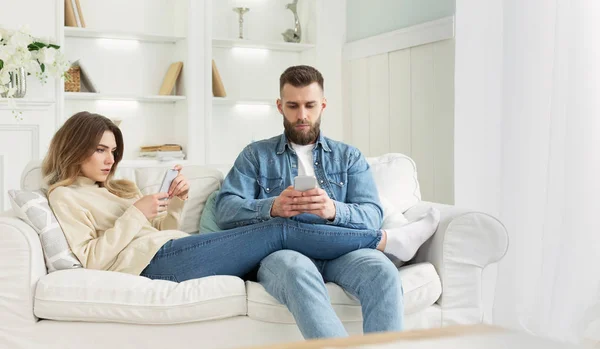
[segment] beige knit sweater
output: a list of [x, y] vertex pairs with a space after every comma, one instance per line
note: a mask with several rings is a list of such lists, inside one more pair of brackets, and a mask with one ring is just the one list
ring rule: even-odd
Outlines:
[[160, 215], [150, 221], [133, 205], [142, 195], [138, 190], [138, 196], [131, 199], [120, 198], [86, 177], [78, 177], [75, 183], [67, 187], [58, 187], [50, 193], [49, 202], [64, 232], [71, 249], [85, 268], [115, 271], [139, 275], [149, 263], [155, 254], [167, 241], [187, 236], [184, 232], [178, 231], [184, 202], [176, 197], [171, 200], [166, 214]]

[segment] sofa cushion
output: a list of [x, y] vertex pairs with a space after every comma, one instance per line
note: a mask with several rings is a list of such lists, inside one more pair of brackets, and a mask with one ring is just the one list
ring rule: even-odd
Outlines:
[[37, 285], [34, 303], [34, 314], [40, 318], [58, 320], [96, 322], [114, 322], [138, 324], [172, 324], [219, 319], [243, 315], [247, 314], [246, 296], [244, 282], [239, 278], [231, 276], [214, 276], [177, 283], [168, 281], [150, 279], [123, 273], [83, 269], [62, 270], [42, 277]]
[[71, 250], [69, 246], [63, 231], [58, 222], [53, 212], [50, 208], [47, 196], [42, 190], [31, 191], [21, 190], [9, 190], [8, 192], [14, 214], [28, 224], [38, 233], [40, 240], [45, 260], [46, 267], [49, 273], [59, 270], [68, 269], [81, 268], [82, 266], [80, 262]]
[[417, 172], [415, 163], [410, 157], [397, 153], [391, 153], [377, 157], [367, 158], [368, 163], [370, 164], [374, 179], [381, 199], [389, 201], [392, 206], [404, 212], [421, 200], [420, 188], [417, 178]]
[[199, 228], [199, 233], [205, 233], [222, 231], [222, 229], [218, 226], [217, 222], [216, 213], [216, 198], [219, 192], [218, 190], [211, 194], [208, 198], [202, 211]]
[[[404, 293], [404, 307], [405, 315], [416, 313], [425, 309], [435, 303], [441, 294], [441, 284], [438, 274], [431, 263], [419, 263], [405, 266], [399, 269], [399, 274], [402, 281]], [[268, 322], [283, 323], [295, 323], [294, 318], [287, 308], [270, 295], [259, 283], [247, 281], [246, 285], [248, 300], [248, 317]], [[327, 283], [326, 286], [334, 309], [342, 321], [347, 322], [362, 321], [362, 314], [360, 305], [355, 297], [347, 293], [340, 287], [333, 283]]]

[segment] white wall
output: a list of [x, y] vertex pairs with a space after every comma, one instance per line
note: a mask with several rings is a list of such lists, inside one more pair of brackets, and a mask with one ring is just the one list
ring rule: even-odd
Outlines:
[[456, 52], [455, 75], [455, 131], [454, 135], [455, 169], [455, 205], [481, 210], [497, 216], [499, 211], [501, 188], [501, 152], [502, 86], [502, 0], [481, 1], [477, 0], [456, 0]]
[[407, 27], [454, 15], [455, 0], [449, 0], [347, 0], [347, 41], [353, 41]]
[[[412, 157], [417, 165], [422, 196], [424, 200], [452, 204], [454, 200], [454, 152], [454, 44], [453, 35], [453, 22], [451, 17], [443, 21], [385, 34], [346, 45], [345, 71], [343, 81], [344, 89], [344, 140], [360, 149], [367, 156], [377, 156], [391, 152], [402, 153]], [[381, 47], [403, 43], [407, 43], [407, 48], [371, 55], [367, 53], [372, 47], [374, 52], [379, 52]], [[361, 54], [368, 57], [353, 58]]]

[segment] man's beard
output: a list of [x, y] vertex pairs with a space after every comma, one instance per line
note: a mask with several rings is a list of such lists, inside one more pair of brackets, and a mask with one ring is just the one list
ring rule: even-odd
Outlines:
[[[299, 121], [293, 124], [287, 120], [284, 115], [284, 124], [285, 134], [289, 141], [296, 144], [301, 145], [305, 145], [313, 143], [317, 140], [320, 130], [321, 114], [319, 117], [312, 125], [309, 121]], [[309, 125], [310, 129], [306, 132], [302, 130], [298, 130], [294, 127], [297, 125]]]

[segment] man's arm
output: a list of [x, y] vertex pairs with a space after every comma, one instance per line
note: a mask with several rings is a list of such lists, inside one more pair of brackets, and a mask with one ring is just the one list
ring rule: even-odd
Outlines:
[[270, 211], [275, 198], [257, 199], [259, 189], [257, 181], [258, 173], [258, 166], [250, 147], [248, 145], [240, 154], [236, 160], [233, 167], [224, 180], [223, 184], [216, 201], [217, 219], [217, 223], [221, 229], [229, 229], [241, 226], [260, 222], [271, 218]]
[[329, 224], [345, 227], [359, 229], [380, 229], [382, 224], [383, 212], [379, 198], [379, 195], [369, 166], [365, 158], [359, 150], [355, 150], [354, 161], [348, 169], [347, 190], [347, 194], [344, 202], [334, 201], [335, 207], [335, 219]]

